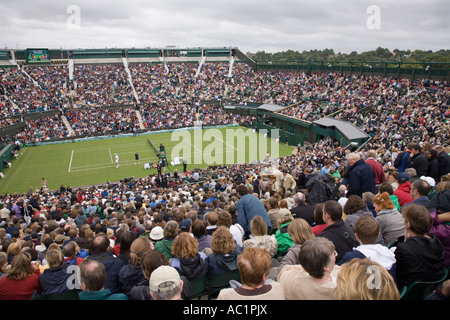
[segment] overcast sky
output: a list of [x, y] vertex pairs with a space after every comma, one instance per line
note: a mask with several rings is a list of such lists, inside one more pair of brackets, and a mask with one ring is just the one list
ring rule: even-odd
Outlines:
[[316, 0], [312, 1], [278, 0], [274, 1], [260, 0], [133, 0], [129, 1], [103, 0], [0, 0], [0, 48], [20, 49], [36, 47], [45, 48], [101, 48], [108, 47], [135, 48], [175, 46], [179, 48], [202, 47], [237, 47], [246, 53], [259, 51], [278, 52], [290, 49], [299, 51], [330, 48], [342, 53], [361, 52], [375, 49], [380, 46], [391, 49], [416, 49], [429, 50], [450, 49], [450, 0]]

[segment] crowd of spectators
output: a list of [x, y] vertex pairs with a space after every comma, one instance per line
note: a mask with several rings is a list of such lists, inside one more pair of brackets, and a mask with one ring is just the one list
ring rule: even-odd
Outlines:
[[76, 136], [104, 133], [123, 132], [133, 132], [134, 130], [139, 128], [139, 122], [137, 118], [135, 108], [106, 108], [86, 107], [84, 108], [80, 108], [67, 110], [64, 114], [68, 121]]
[[[347, 194], [354, 186], [355, 168], [366, 161], [371, 152], [349, 152], [328, 138], [291, 155], [263, 162], [210, 167], [196, 170], [196, 177], [189, 172], [170, 175], [167, 184], [162, 185], [157, 175], [139, 178], [129, 177], [120, 181], [80, 188], [62, 187], [58, 190], [50, 190], [44, 185], [26, 194], [2, 195], [1, 224], [2, 277], [0, 281], [0, 299], [41, 299], [47, 295], [72, 294], [81, 299], [164, 299], [170, 296], [153, 294], [152, 272], [162, 265], [175, 271], [176, 279], [164, 279], [178, 284], [175, 297], [189, 300], [192, 281], [205, 275], [209, 277], [235, 270], [242, 274], [241, 280], [219, 295], [218, 299], [250, 298], [273, 299], [345, 299], [351, 293], [353, 299], [399, 299], [401, 289], [417, 280], [432, 281], [439, 280], [450, 264], [449, 221], [449, 150], [445, 150], [439, 165], [442, 174], [437, 181], [427, 176], [409, 178], [400, 173], [397, 183], [389, 180], [390, 174], [399, 170], [387, 163], [383, 168], [386, 181], [377, 185], [373, 193], [366, 191], [360, 196]], [[104, 267], [102, 284], [91, 290], [83, 284], [75, 289], [67, 284], [67, 266], [80, 264], [85, 261], [99, 261]], [[348, 277], [356, 276], [358, 268], [355, 263], [382, 269], [383, 290], [354, 288], [350, 292]], [[397, 210], [387, 190], [404, 183], [411, 184], [411, 199]], [[326, 192], [322, 202], [313, 201], [315, 193], [323, 193], [321, 176], [331, 177], [333, 193]], [[447, 284], [443, 283], [428, 299], [445, 299]], [[416, 254], [409, 255], [410, 248], [416, 248]], [[412, 169], [413, 161], [409, 161], [406, 169]], [[53, 282], [65, 275], [64, 282]], [[314, 221], [310, 220], [311, 208], [314, 212]], [[261, 263], [249, 265], [254, 258]], [[441, 150], [440, 146], [433, 146], [432, 150]]]
[[[71, 294], [80, 299], [149, 299], [190, 298], [191, 283], [200, 277], [239, 271], [242, 280], [219, 294], [218, 299], [399, 299], [401, 289], [417, 281], [438, 281], [450, 264], [450, 181], [450, 162], [447, 125], [448, 83], [442, 82], [395, 80], [376, 77], [253, 72], [245, 64], [237, 64], [230, 79], [227, 64], [206, 64], [196, 78], [196, 64], [173, 64], [168, 72], [163, 65], [130, 65], [135, 88], [141, 100], [140, 110], [146, 129], [191, 125], [197, 116], [208, 125], [250, 121], [252, 117], [234, 117], [213, 106], [196, 104], [196, 99], [231, 99], [241, 102], [270, 102], [286, 106], [299, 102], [289, 115], [310, 120], [341, 110], [337, 118], [347, 120], [366, 130], [373, 138], [364, 149], [352, 152], [330, 138], [297, 149], [292, 155], [253, 163], [209, 167], [171, 175], [165, 173], [78, 188], [62, 187], [58, 190], [49, 190], [45, 184], [25, 194], [7, 194], [0, 197], [1, 209], [0, 299], [42, 299], [52, 295]], [[120, 66], [76, 66], [76, 108], [64, 111], [76, 135], [128, 130], [136, 126], [135, 108], [107, 109], [98, 107], [129, 103], [133, 99], [125, 70]], [[27, 121], [24, 135], [38, 139], [49, 139], [67, 134], [58, 116]], [[358, 286], [356, 279], [364, 283], [370, 275], [360, 271], [369, 268], [381, 268], [382, 289]], [[29, 81], [17, 68], [6, 73], [18, 80], [17, 85], [23, 85], [25, 96], [33, 95]], [[70, 286], [68, 265], [79, 265], [83, 276], [79, 286]], [[46, 77], [41, 68], [28, 72], [52, 91], [57, 80]], [[443, 282], [427, 299], [448, 299], [448, 281]], [[313, 106], [325, 105], [323, 112], [315, 113]], [[355, 112], [365, 107], [373, 107], [367, 114]], [[15, 87], [7, 84], [8, 92]]]

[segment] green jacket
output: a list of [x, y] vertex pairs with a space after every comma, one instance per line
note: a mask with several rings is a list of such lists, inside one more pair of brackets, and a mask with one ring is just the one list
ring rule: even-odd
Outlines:
[[172, 249], [173, 239], [164, 239], [155, 243], [154, 247], [154, 251], [158, 251], [163, 253], [169, 261], [172, 258], [171, 247]]
[[394, 204], [398, 211], [401, 212], [401, 208], [398, 197], [395, 195], [390, 195], [390, 199]]
[[112, 294], [110, 290], [109, 289], [106, 289], [102, 290], [93, 292], [83, 291], [79, 292], [79, 296], [80, 300], [129, 300], [127, 295], [123, 293], [118, 293]]
[[275, 237], [278, 243], [278, 250], [275, 256], [275, 258], [277, 258], [281, 256], [284, 256], [290, 248], [294, 245], [294, 241], [291, 238], [291, 237], [287, 231], [288, 225], [289, 227], [290, 222], [281, 225], [279, 229], [275, 232]]

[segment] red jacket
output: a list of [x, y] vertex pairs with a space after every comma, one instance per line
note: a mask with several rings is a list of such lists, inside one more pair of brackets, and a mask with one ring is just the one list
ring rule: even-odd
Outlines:
[[410, 194], [410, 188], [411, 184], [408, 180], [407, 182], [400, 184], [398, 188], [394, 191], [394, 195], [395, 195], [398, 197], [400, 206], [402, 207], [406, 204], [407, 204], [414, 201], [413, 200]]
[[35, 291], [42, 292], [39, 281], [40, 270], [36, 269], [35, 273], [31, 275], [24, 279], [18, 280], [7, 279], [7, 276], [2, 277], [0, 280], [0, 300], [29, 300], [32, 296]]
[[386, 182], [386, 176], [383, 167], [379, 162], [372, 158], [368, 158], [368, 159], [364, 161], [369, 164], [372, 168], [374, 172], [375, 176], [375, 182], [376, 184], [380, 184]]

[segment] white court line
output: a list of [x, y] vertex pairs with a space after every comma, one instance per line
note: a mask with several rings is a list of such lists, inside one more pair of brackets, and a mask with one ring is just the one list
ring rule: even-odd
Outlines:
[[216, 137], [215, 138], [221, 141], [231, 147], [237, 151], [240, 151], [232, 145], [231, 145], [220, 138]]
[[111, 155], [111, 150], [112, 149], [108, 148], [110, 157], [111, 163], [113, 163], [112, 154]]
[[74, 151], [72, 148], [72, 151], [70, 159], [68, 172], [71, 172], [71, 167], [73, 156]]

